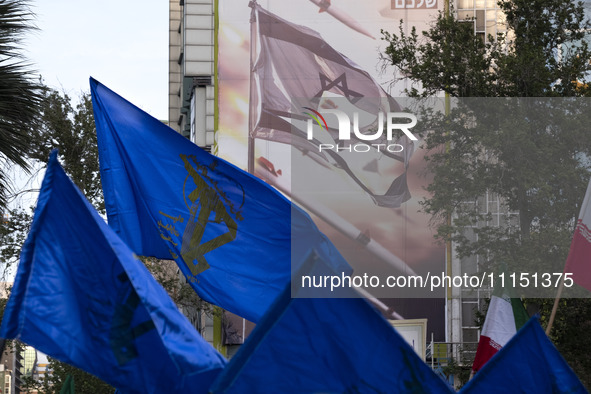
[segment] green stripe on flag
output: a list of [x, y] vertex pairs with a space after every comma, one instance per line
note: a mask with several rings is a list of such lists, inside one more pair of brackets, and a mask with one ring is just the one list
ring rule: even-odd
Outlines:
[[526, 311], [520, 298], [511, 298], [511, 304], [513, 312], [515, 323], [516, 329], [517, 331], [530, 319]]

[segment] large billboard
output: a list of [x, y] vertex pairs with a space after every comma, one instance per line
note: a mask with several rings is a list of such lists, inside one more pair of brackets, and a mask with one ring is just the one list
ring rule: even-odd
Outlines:
[[[425, 186], [430, 182], [420, 138], [414, 141], [411, 127], [419, 127], [405, 110], [406, 102], [401, 98], [406, 82], [391, 84], [394, 70], [386, 66], [379, 57], [387, 43], [383, 40], [381, 30], [397, 33], [401, 27], [407, 34], [414, 26], [420, 33], [444, 6], [441, 0], [374, 0], [370, 1], [338, 0], [263, 1], [225, 0], [219, 2], [218, 59], [219, 124], [217, 138], [219, 156], [264, 178], [312, 214], [318, 226], [334, 243], [353, 268], [353, 275], [381, 278], [445, 272], [445, 247], [434, 240], [434, 230], [430, 225], [430, 216], [422, 212], [420, 203], [426, 195]], [[391, 286], [362, 287], [365, 295], [377, 297], [405, 319], [428, 318], [428, 336], [433, 332], [437, 341], [445, 341], [445, 289], [426, 293], [399, 293]], [[343, 115], [350, 121], [349, 135], [358, 140], [354, 146], [337, 142], [345, 133]], [[382, 125], [378, 132], [371, 126]]]

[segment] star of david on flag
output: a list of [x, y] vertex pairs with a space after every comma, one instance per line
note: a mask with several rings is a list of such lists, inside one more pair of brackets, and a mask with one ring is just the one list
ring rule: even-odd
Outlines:
[[[372, 134], [379, 123], [378, 113], [400, 112], [399, 105], [370, 75], [345, 56], [334, 49], [315, 31], [304, 26], [293, 24], [273, 14], [254, 3], [252, 19], [257, 33], [252, 39], [257, 42], [258, 51], [250, 53], [253, 60], [251, 79], [256, 88], [251, 89], [249, 134], [253, 138], [289, 144], [315, 159], [345, 171], [357, 185], [367, 193], [377, 205], [396, 208], [411, 197], [406, 180], [406, 172], [414, 147], [413, 142], [403, 135], [395, 142], [405, 149], [397, 152], [380, 151], [381, 156], [388, 157], [402, 164], [402, 171], [385, 191], [375, 190], [364, 181], [362, 175], [337, 151], [319, 151], [318, 146], [321, 142], [316, 136], [313, 140], [308, 140], [304, 124], [310, 118], [303, 113], [304, 109], [315, 111], [342, 109], [344, 100], [349, 109], [368, 114], [370, 118], [359, 128], [362, 134]], [[343, 143], [338, 138], [338, 131], [329, 125], [326, 131], [335, 145]], [[384, 136], [375, 141], [376, 145], [389, 142]], [[351, 143], [364, 141], [353, 136]]]

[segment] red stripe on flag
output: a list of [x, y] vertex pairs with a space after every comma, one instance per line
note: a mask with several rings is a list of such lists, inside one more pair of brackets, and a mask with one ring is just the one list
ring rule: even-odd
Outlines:
[[491, 358], [499, 351], [502, 346], [497, 343], [487, 336], [481, 335], [478, 346], [472, 369], [475, 372], [479, 371], [486, 363]]
[[565, 266], [565, 273], [572, 273], [573, 281], [591, 291], [591, 232], [587, 226], [579, 218], [567, 260]]

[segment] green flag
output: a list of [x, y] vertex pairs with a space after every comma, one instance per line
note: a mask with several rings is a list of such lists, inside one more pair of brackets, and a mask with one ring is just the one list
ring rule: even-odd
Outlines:
[[60, 394], [75, 394], [75, 390], [74, 379], [72, 375], [68, 374], [66, 379], [60, 391]]

